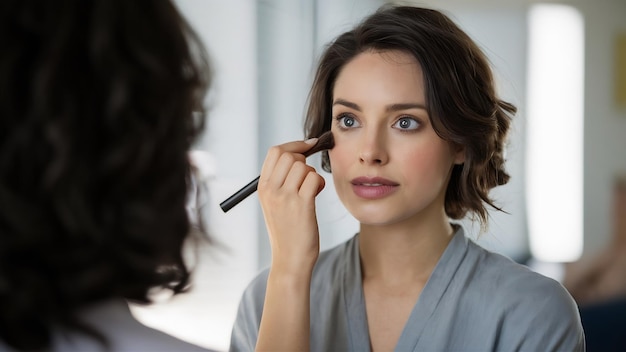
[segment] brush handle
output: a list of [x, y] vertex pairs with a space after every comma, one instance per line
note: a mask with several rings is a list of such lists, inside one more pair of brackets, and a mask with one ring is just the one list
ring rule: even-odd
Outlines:
[[260, 176], [257, 176], [256, 178], [242, 188], [220, 204], [221, 209], [226, 212], [246, 198], [256, 191], [257, 189]]
[[[221, 209], [226, 212], [246, 198], [256, 191], [257, 189], [260, 176], [258, 176], [249, 183], [220, 204]], [[328, 132], [319, 137], [318, 142], [312, 147], [308, 150], [302, 154], [307, 157], [320, 151], [329, 149], [333, 147], [334, 143], [332, 135]]]

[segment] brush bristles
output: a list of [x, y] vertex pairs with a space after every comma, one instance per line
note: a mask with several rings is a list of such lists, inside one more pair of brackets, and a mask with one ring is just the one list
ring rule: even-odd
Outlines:
[[334, 138], [331, 131], [326, 131], [319, 137], [317, 142], [312, 148], [302, 154], [307, 157], [320, 151], [332, 149], [334, 146]]

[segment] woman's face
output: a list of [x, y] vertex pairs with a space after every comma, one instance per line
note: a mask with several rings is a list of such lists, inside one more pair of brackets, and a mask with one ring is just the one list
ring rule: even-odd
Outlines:
[[332, 124], [335, 146], [329, 153], [334, 183], [340, 199], [355, 218], [363, 224], [376, 225], [387, 225], [407, 221], [417, 221], [444, 214], [444, 195], [454, 162], [462, 162], [463, 154], [436, 134], [430, 122], [426, 102], [422, 71], [420, 65], [411, 55], [398, 51], [375, 52], [368, 51], [358, 55], [344, 66], [337, 78], [333, 91]]

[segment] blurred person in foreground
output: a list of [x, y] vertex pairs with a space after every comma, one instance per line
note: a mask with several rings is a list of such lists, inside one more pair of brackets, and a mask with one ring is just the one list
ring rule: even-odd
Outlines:
[[179, 294], [189, 287], [190, 271], [183, 259], [182, 246], [192, 233], [186, 206], [191, 175], [188, 150], [204, 126], [203, 100], [211, 78], [206, 50], [187, 22], [171, 1], [81, 0], [40, 1], [6, 0], [0, 7], [0, 192], [0, 350], [113, 351], [201, 351], [205, 350], [135, 321], [126, 303], [151, 304], [151, 294], [163, 289]]

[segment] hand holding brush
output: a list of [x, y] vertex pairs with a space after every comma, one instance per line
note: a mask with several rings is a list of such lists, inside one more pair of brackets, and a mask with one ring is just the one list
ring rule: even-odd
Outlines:
[[[226, 212], [252, 194], [257, 190], [260, 175], [256, 177], [256, 178], [242, 188], [220, 204], [220, 206], [224, 212]], [[302, 153], [306, 157], [307, 157], [321, 151], [332, 149], [334, 146], [334, 140], [331, 132], [327, 131], [318, 138], [316, 144], [314, 145], [308, 150]]]

